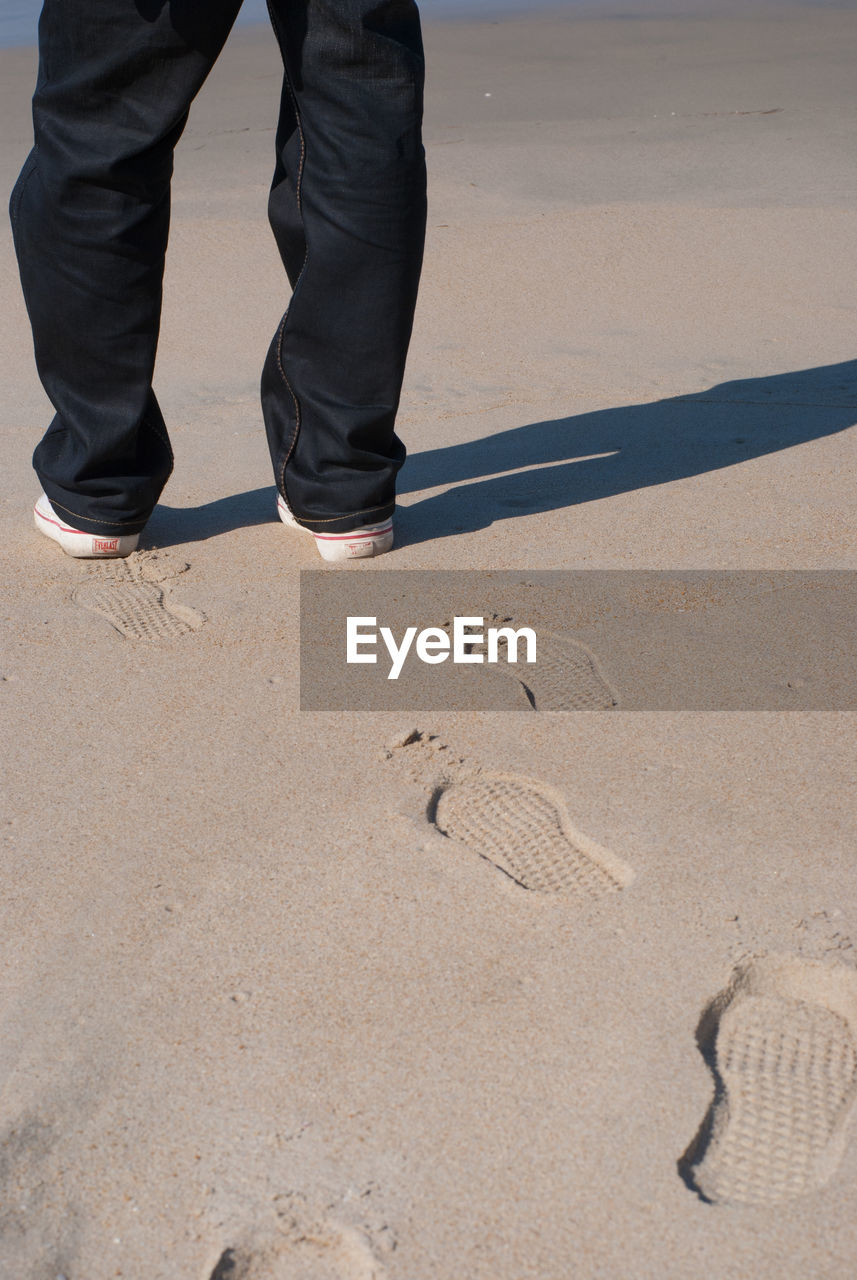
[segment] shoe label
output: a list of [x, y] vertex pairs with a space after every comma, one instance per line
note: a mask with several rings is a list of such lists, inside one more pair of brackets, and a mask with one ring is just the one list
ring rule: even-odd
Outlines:
[[93, 552], [99, 554], [109, 554], [117, 551], [119, 543], [119, 538], [104, 539], [93, 537]]

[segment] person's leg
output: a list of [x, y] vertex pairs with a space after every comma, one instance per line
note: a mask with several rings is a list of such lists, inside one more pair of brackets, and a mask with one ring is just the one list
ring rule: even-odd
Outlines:
[[10, 213], [23, 287], [33, 331], [38, 373], [57, 413], [34, 456], [34, 465], [53, 509], [73, 528], [108, 537], [132, 534], [143, 527], [170, 472], [173, 454], [152, 388], [168, 228], [173, 149], [184, 127], [189, 105], [219, 53], [241, 4], [236, 0], [45, 0], [39, 27], [40, 66], [33, 106], [35, 144], [11, 196]]
[[394, 429], [422, 262], [426, 212], [425, 163], [421, 135], [424, 66], [418, 9], [413, 0], [268, 0], [285, 65], [285, 81], [277, 146], [277, 165], [269, 203], [270, 220], [293, 290], [291, 302], [269, 351], [262, 378], [263, 410], [278, 490], [294, 517], [314, 533], [342, 533], [385, 520], [393, 513], [396, 476], [405, 456]]

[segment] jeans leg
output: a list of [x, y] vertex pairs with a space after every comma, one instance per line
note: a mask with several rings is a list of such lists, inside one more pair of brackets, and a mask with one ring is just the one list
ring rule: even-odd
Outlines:
[[151, 511], [172, 468], [172, 452], [152, 384], [159, 327], [173, 151], [183, 129], [190, 103], [221, 49], [240, 6], [240, 0], [45, 0], [39, 27], [40, 65], [33, 105], [35, 144], [12, 193], [10, 212], [23, 289], [32, 326], [38, 371], [57, 414], [34, 454], [34, 464], [51, 504], [78, 529], [111, 535], [140, 531]]
[[286, 68], [275, 173], [269, 204], [270, 220], [294, 294], [269, 351], [262, 377], [263, 410], [277, 485], [296, 518], [312, 529], [341, 532], [384, 519], [394, 511], [396, 476], [406, 453], [394, 430], [421, 269], [426, 219], [426, 175], [421, 133], [424, 66], [418, 9], [413, 0], [268, 0]]

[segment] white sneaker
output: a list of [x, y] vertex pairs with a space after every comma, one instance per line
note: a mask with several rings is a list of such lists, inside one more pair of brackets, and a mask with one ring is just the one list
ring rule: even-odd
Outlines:
[[34, 522], [38, 530], [59, 544], [68, 555], [79, 558], [111, 558], [127, 556], [137, 548], [140, 534], [117, 536], [96, 535], [75, 529], [67, 525], [57, 515], [43, 492], [34, 506]]
[[391, 516], [384, 521], [342, 533], [317, 533], [300, 524], [291, 513], [282, 497], [278, 493], [277, 508], [280, 520], [287, 526], [307, 533], [314, 538], [320, 554], [325, 561], [334, 562], [377, 556], [390, 550], [393, 545], [393, 521]]

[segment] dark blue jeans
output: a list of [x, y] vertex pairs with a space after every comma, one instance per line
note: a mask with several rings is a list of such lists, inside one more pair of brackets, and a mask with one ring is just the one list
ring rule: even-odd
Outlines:
[[[40, 377], [57, 413], [34, 454], [34, 465], [52, 506], [76, 528], [112, 536], [142, 529], [173, 467], [168, 435], [152, 386], [159, 326], [174, 150], [191, 104], [226, 40], [242, 0], [45, 0], [39, 25], [40, 65], [33, 107], [35, 143], [11, 196], [10, 215]], [[312, 529], [343, 532], [390, 516], [404, 449], [394, 429], [419, 280], [425, 231], [425, 165], [421, 134], [424, 65], [418, 12], [414, 0], [268, 0], [285, 67], [269, 216], [293, 295], [269, 350], [262, 375], [263, 412], [277, 485], [297, 519]]]

